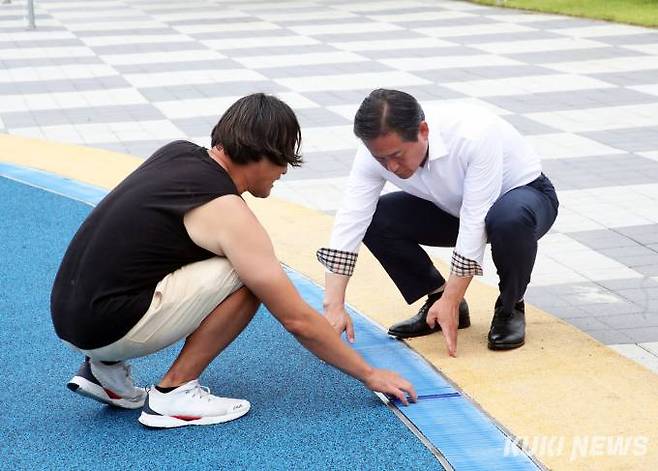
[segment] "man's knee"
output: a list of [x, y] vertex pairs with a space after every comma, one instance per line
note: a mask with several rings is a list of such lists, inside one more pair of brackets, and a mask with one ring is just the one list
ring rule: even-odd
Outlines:
[[498, 208], [494, 207], [487, 215], [485, 219], [485, 225], [487, 234], [489, 241], [493, 244], [501, 242], [511, 242], [524, 239], [535, 238], [536, 226], [536, 219], [534, 214], [528, 207], [521, 205], [512, 210], [507, 208]]
[[537, 224], [535, 216], [531, 209], [523, 205], [512, 208], [498, 208], [495, 206], [491, 209], [484, 220], [485, 226], [489, 237], [500, 235], [505, 236], [527, 234], [532, 234]]

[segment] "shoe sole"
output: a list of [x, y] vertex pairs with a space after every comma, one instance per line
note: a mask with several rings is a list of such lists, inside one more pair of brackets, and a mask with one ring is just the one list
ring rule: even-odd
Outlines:
[[67, 384], [67, 388], [75, 393], [102, 403], [117, 407], [128, 409], [137, 409], [143, 407], [146, 395], [144, 397], [141, 401], [133, 401], [123, 398], [116, 399], [111, 397], [102, 387], [81, 376], [75, 375]]
[[[414, 338], [429, 335], [437, 332], [441, 332], [441, 328], [434, 330], [428, 332], [408, 334], [396, 333], [390, 330], [388, 331], [388, 335], [395, 337], [399, 339]], [[470, 327], [470, 318], [467, 323], [461, 323], [458, 327], [459, 330], [464, 329]]]
[[487, 347], [491, 350], [497, 351], [510, 350], [518, 348], [524, 345], [526, 341], [523, 341], [519, 343], [509, 344], [494, 344], [489, 342]]
[[251, 405], [233, 413], [220, 416], [215, 416], [203, 417], [191, 420], [185, 420], [170, 416], [148, 414], [143, 411], [138, 419], [138, 421], [143, 425], [150, 428], [174, 428], [193, 425], [199, 426], [206, 425], [213, 425], [228, 422], [240, 418], [249, 412]]

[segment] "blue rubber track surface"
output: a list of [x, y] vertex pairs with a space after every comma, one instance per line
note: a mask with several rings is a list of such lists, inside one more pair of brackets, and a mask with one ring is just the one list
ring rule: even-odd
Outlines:
[[[0, 280], [0, 370], [3, 376], [0, 391], [0, 469], [115, 469], [119, 467], [138, 469], [246, 469], [265, 470], [288, 469], [442, 469], [437, 460], [380, 400], [356, 381], [321, 362], [303, 348], [262, 308], [242, 335], [210, 365], [201, 380], [216, 394], [245, 398], [252, 402], [252, 409], [247, 416], [228, 424], [160, 431], [146, 429], [137, 422], [138, 412], [112, 408], [73, 394], [64, 385], [76, 371], [83, 357], [64, 346], [56, 337], [50, 320], [49, 297], [53, 278], [70, 239], [91, 208], [85, 204], [0, 177], [0, 238], [2, 245]], [[140, 384], [155, 384], [179, 352], [179, 345], [133, 362], [135, 380]], [[302, 294], [317, 309], [322, 298], [318, 287], [295, 281]]]

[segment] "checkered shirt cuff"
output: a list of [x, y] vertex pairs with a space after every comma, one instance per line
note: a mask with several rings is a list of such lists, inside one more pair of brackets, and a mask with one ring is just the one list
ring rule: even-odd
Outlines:
[[468, 259], [457, 253], [453, 251], [453, 254], [451, 264], [451, 273], [459, 277], [463, 277], [482, 276], [483, 272], [482, 267], [476, 261]]
[[342, 275], [351, 276], [355, 266], [358, 254], [356, 253], [327, 248], [320, 248], [316, 253], [317, 259], [329, 270], [333, 273]]

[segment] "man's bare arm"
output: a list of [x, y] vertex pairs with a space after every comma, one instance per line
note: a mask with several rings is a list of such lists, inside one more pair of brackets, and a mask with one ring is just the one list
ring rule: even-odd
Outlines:
[[328, 322], [303, 301], [281, 267], [275, 256], [271, 242], [266, 232], [243, 200], [237, 196], [228, 195], [216, 199], [187, 213], [184, 220], [186, 228], [192, 240], [200, 246], [216, 254], [223, 254], [230, 260], [242, 282], [262, 301], [283, 326], [299, 340], [304, 346], [318, 357], [363, 382], [371, 389], [392, 394], [406, 403], [405, 391], [415, 400], [415, 392], [409, 383], [395, 374], [372, 368], [353, 350], [344, 344]]
[[345, 330], [348, 340], [352, 344], [355, 340], [354, 330], [351, 318], [347, 313], [345, 309], [345, 296], [348, 283], [350, 279], [349, 276], [326, 272], [325, 277], [325, 294], [323, 304], [323, 308], [325, 316], [336, 332], [340, 334]]

